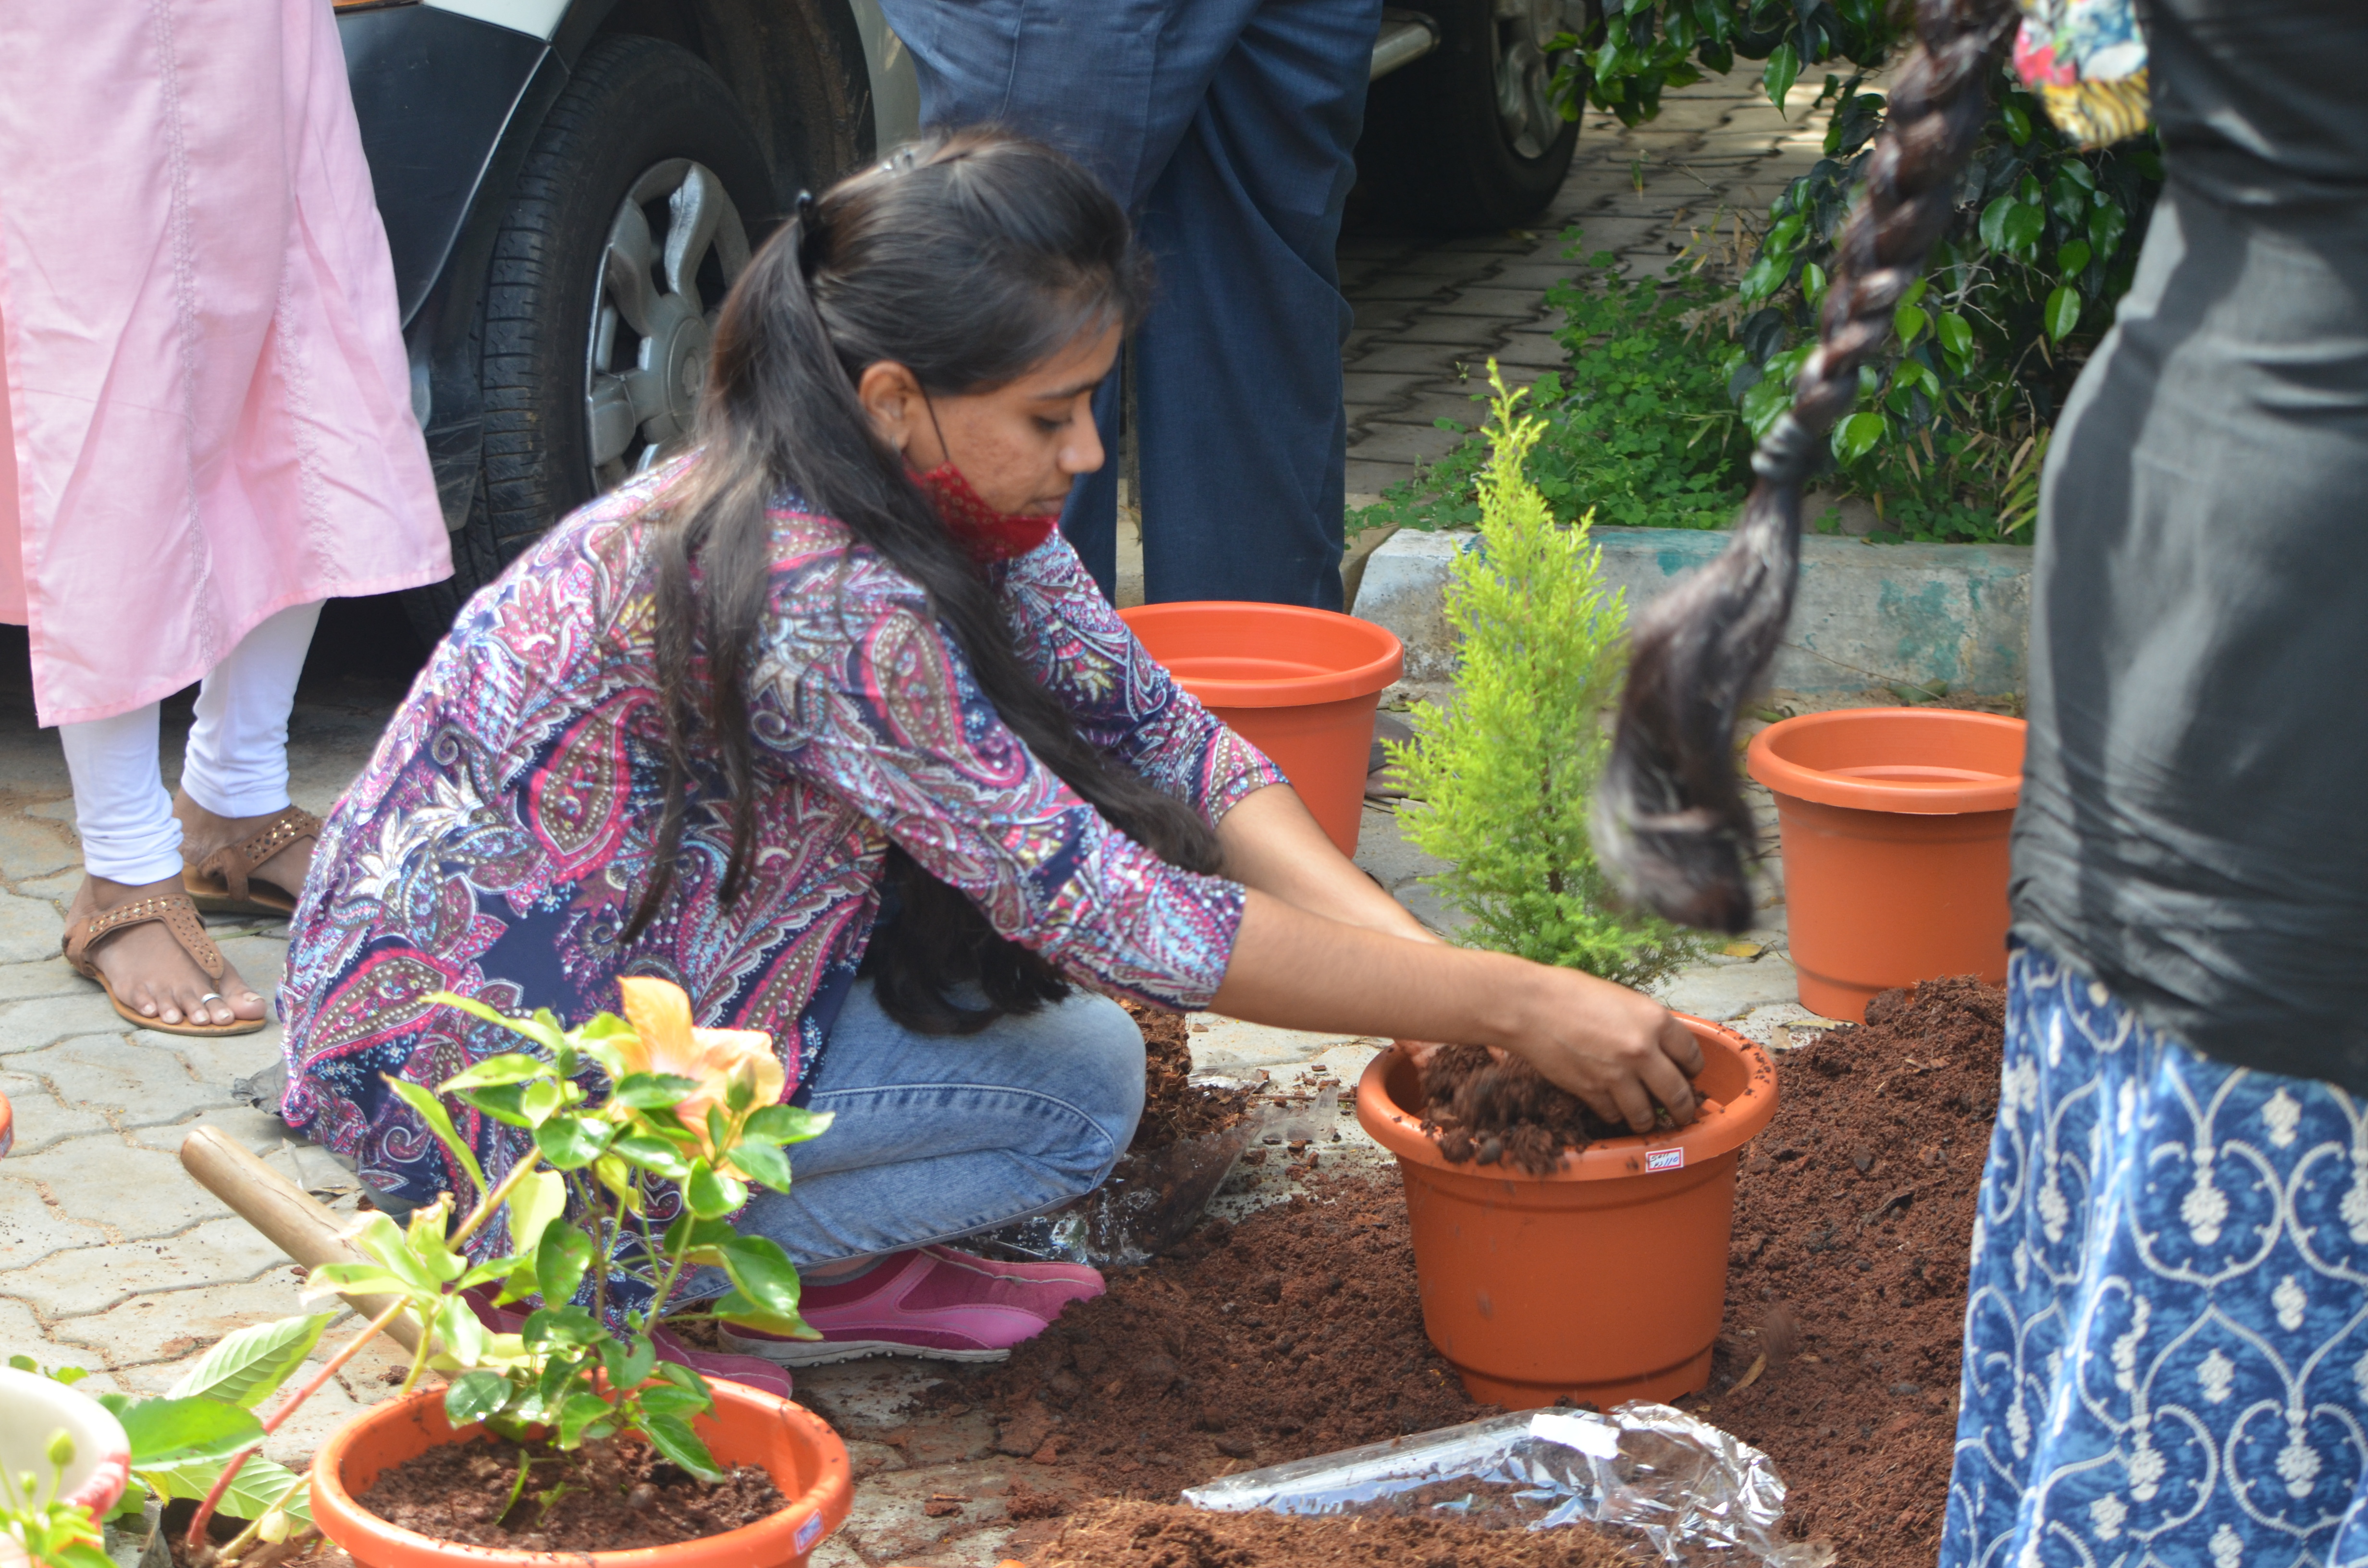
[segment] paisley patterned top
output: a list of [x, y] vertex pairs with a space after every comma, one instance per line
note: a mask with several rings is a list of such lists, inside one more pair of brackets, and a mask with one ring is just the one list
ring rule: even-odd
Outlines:
[[[759, 781], [754, 800], [727, 805], [715, 751], [693, 742], [690, 812], [669, 898], [632, 943], [619, 941], [649, 875], [665, 777], [643, 509], [681, 469], [675, 465], [578, 510], [468, 605], [386, 731], [368, 768], [332, 810], [291, 934], [280, 1003], [291, 1073], [282, 1113], [384, 1192], [420, 1199], [468, 1186], [381, 1075], [430, 1085], [512, 1045], [515, 1037], [422, 999], [444, 988], [511, 1010], [549, 1006], [571, 1026], [617, 1004], [619, 975], [656, 975], [683, 985], [700, 1024], [771, 1031], [793, 1092], [808, 1078], [873, 926], [888, 843], [976, 901], [994, 926], [1096, 988], [1186, 1010], [1206, 1006], [1224, 976], [1244, 903], [1237, 883], [1175, 869], [1110, 825], [1008, 731], [912, 582], [831, 519], [788, 508], [775, 512], [768, 629], [749, 683]], [[1035, 551], [988, 567], [1025, 664], [1068, 707], [1082, 734], [1212, 821], [1281, 775], [1150, 660], [1057, 533]], [[728, 909], [720, 899], [734, 809], [756, 812], [757, 859], [746, 888]], [[468, 1113], [461, 1125], [490, 1172], [507, 1169], [521, 1133]]]

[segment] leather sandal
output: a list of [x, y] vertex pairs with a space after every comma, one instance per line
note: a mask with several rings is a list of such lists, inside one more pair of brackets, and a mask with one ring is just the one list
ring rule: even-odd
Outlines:
[[67, 926], [62, 945], [65, 960], [80, 974], [97, 983], [119, 1016], [142, 1028], [188, 1036], [229, 1036], [257, 1032], [266, 1027], [267, 1018], [234, 1019], [228, 1024], [167, 1023], [162, 1017], [143, 1015], [117, 996], [104, 973], [89, 957], [91, 948], [112, 934], [142, 923], [160, 923], [211, 981], [219, 982], [228, 968], [220, 951], [206, 932], [193, 903], [185, 893], [145, 897]]
[[185, 890], [198, 910], [211, 914], [292, 915], [301, 888], [291, 891], [253, 877], [254, 869], [284, 849], [308, 837], [317, 840], [323, 826], [321, 819], [290, 804], [244, 842], [219, 849], [196, 867], [185, 867], [182, 880]]

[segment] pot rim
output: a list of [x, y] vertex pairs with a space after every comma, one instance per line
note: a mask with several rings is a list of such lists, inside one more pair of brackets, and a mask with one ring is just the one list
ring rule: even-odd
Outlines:
[[1377, 694], [1400, 677], [1404, 669], [1404, 645], [1389, 629], [1348, 614], [1303, 607], [1248, 601], [1170, 601], [1122, 609], [1120, 616], [1141, 640], [1144, 629], [1218, 611], [1277, 621], [1295, 620], [1358, 637], [1373, 652], [1360, 663], [1315, 675], [1262, 679], [1177, 677], [1202, 704], [1213, 708], [1277, 708], [1308, 706]]
[[1422, 1131], [1419, 1118], [1401, 1111], [1388, 1095], [1385, 1080], [1391, 1067], [1405, 1055], [1406, 1042], [1397, 1041], [1370, 1061], [1359, 1081], [1355, 1108], [1360, 1127], [1406, 1165], [1489, 1180], [1549, 1183], [1630, 1178], [1654, 1174], [1645, 1156], [1654, 1152], [1682, 1151], [1681, 1169], [1736, 1150], [1768, 1125], [1777, 1107], [1775, 1069], [1764, 1047], [1732, 1030], [1697, 1017], [1675, 1013], [1706, 1051], [1724, 1050], [1742, 1060], [1748, 1076], [1745, 1093], [1674, 1132], [1607, 1138], [1578, 1151], [1564, 1150], [1557, 1170], [1541, 1176], [1502, 1165], [1486, 1167], [1446, 1161], [1433, 1138]]
[[2016, 810], [2019, 800], [2021, 775], [1995, 776], [1984, 782], [1938, 779], [1930, 781], [1880, 780], [1850, 777], [1802, 764], [1780, 754], [1777, 748], [1787, 739], [1822, 729], [1845, 728], [1878, 716], [1886, 723], [1902, 722], [1942, 728], [1976, 729], [2027, 733], [2026, 721], [2008, 716], [1960, 710], [1916, 708], [1864, 708], [1800, 715], [1769, 725], [1750, 740], [1746, 759], [1748, 775], [1776, 794], [1831, 806], [1907, 814], [1957, 814]]
[[[610, 1568], [680, 1568], [689, 1554], [712, 1563], [743, 1564], [788, 1560], [810, 1551], [843, 1521], [851, 1503], [851, 1471], [842, 1453], [835, 1471], [827, 1457], [815, 1482], [774, 1515], [721, 1534], [663, 1546], [595, 1551], [531, 1553], [483, 1547], [430, 1537], [392, 1523], [359, 1503], [343, 1483], [343, 1458], [360, 1432], [404, 1417], [418, 1404], [445, 1396], [441, 1386], [419, 1391], [364, 1409], [336, 1428], [314, 1454], [309, 1478], [313, 1513], [324, 1535], [342, 1547], [329, 1528], [333, 1524], [377, 1539], [416, 1563], [423, 1561], [470, 1568], [561, 1562]], [[837, 1442], [837, 1435], [817, 1416], [794, 1402], [723, 1380], [708, 1380], [717, 1402], [752, 1404], [773, 1411], [788, 1425], [809, 1425]], [[450, 1441], [464, 1441], [483, 1430], [481, 1423], [451, 1430]], [[795, 1540], [810, 1517], [824, 1522], [801, 1547]]]

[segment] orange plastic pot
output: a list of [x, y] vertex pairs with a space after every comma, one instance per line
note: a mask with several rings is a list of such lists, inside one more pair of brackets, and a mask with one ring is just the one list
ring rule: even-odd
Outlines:
[[1607, 1410], [1628, 1399], [1666, 1401], [1705, 1386], [1723, 1312], [1738, 1150], [1773, 1117], [1777, 1097], [1775, 1073], [1762, 1047], [1716, 1025], [1679, 1015], [1701, 1044], [1706, 1067], [1694, 1085], [1704, 1112], [1692, 1125], [1669, 1134], [1611, 1139], [1563, 1155], [1559, 1169], [1541, 1177], [1497, 1166], [1447, 1163], [1421, 1125], [1419, 1072], [1400, 1046], [1371, 1062], [1357, 1088], [1360, 1125], [1397, 1157], [1406, 1198], [1426, 1333], [1475, 1400], [1524, 1410], [1567, 1398]]
[[322, 1532], [365, 1568], [490, 1568], [509, 1563], [544, 1568], [564, 1562], [580, 1568], [784, 1568], [805, 1563], [816, 1545], [845, 1520], [851, 1506], [851, 1470], [844, 1444], [824, 1421], [790, 1401], [719, 1380], [710, 1383], [717, 1407], [713, 1416], [694, 1418], [694, 1428], [724, 1465], [755, 1464], [766, 1469], [791, 1505], [763, 1520], [713, 1537], [663, 1547], [566, 1554], [505, 1551], [438, 1540], [392, 1525], [357, 1502], [383, 1470], [444, 1443], [474, 1441], [484, 1434], [480, 1426], [453, 1429], [446, 1420], [441, 1389], [424, 1391], [372, 1407], [339, 1427], [316, 1453], [310, 1475], [311, 1511]]
[[1778, 807], [1790, 941], [1801, 1005], [1824, 1017], [1862, 1021], [1867, 1002], [1883, 990], [1967, 972], [1997, 984], [2006, 978], [2009, 834], [2020, 789], [2026, 730], [2023, 721], [1990, 714], [1932, 709], [1864, 709], [1805, 715], [1774, 723], [1752, 740], [1746, 757], [1749, 775], [1772, 791]]
[[1256, 745], [1282, 771], [1317, 822], [1345, 856], [1356, 851], [1379, 693], [1402, 675], [1405, 658], [1399, 640], [1385, 628], [1345, 615], [1304, 608], [1247, 602], [1201, 601], [1141, 606], [1120, 613], [1153, 657], [1231, 728]]

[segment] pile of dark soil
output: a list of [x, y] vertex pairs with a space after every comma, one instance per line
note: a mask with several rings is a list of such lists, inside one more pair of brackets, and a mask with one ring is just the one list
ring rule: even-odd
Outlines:
[[1499, 1061], [1485, 1047], [1454, 1044], [1436, 1051], [1423, 1065], [1424, 1125], [1437, 1139], [1441, 1155], [1451, 1161], [1494, 1165], [1502, 1162], [1531, 1175], [1552, 1173], [1565, 1149], [1583, 1148], [1599, 1139], [1627, 1134], [1629, 1128], [1606, 1123], [1578, 1098], [1553, 1085], [1518, 1057]]
[[1779, 1111], [1749, 1149], [1738, 1180], [1726, 1312], [1707, 1418], [1770, 1454], [1789, 1489], [1785, 1528], [1796, 1539], [1829, 1538], [1852, 1568], [1929, 1568], [1935, 1559], [1952, 1458], [1970, 1241], [2001, 1070], [2004, 992], [1964, 977], [1884, 994], [1870, 1005], [1865, 1027], [1839, 1029], [1780, 1058]]
[[1252, 1086], [1222, 1088], [1190, 1083], [1191, 1065], [1187, 1017], [1123, 999], [1121, 1004], [1134, 1019], [1147, 1051], [1145, 1108], [1128, 1152], [1146, 1153], [1232, 1127], [1247, 1115], [1257, 1092]]
[[1645, 1555], [1588, 1528], [1573, 1528], [1533, 1533], [1434, 1517], [1293, 1518], [1261, 1513], [1216, 1514], [1175, 1505], [1105, 1501], [1080, 1508], [1059, 1537], [1032, 1559], [1038, 1568], [1633, 1568], [1648, 1561]]
[[1048, 1333], [1019, 1346], [1004, 1365], [956, 1370], [933, 1392], [943, 1403], [982, 1406], [996, 1415], [1002, 1453], [1034, 1458], [1046, 1468], [1035, 1481], [1069, 1495], [1172, 1499], [1180, 1489], [1224, 1473], [1468, 1420], [1481, 1414], [1423, 1335], [1402, 1191], [1395, 1177], [1312, 1176], [1308, 1194], [1253, 1213], [1235, 1226], [1212, 1221], [1175, 1253], [1144, 1269], [1112, 1276], [1108, 1295], [1069, 1308]]
[[704, 1483], [660, 1457], [644, 1443], [596, 1442], [566, 1454], [540, 1443], [528, 1449], [528, 1478], [515, 1503], [510, 1500], [521, 1464], [518, 1448], [487, 1440], [439, 1447], [382, 1471], [359, 1501], [393, 1524], [440, 1540], [513, 1551], [573, 1553], [672, 1544], [723, 1533], [777, 1513], [788, 1504], [763, 1469], [743, 1464], [720, 1483]]

